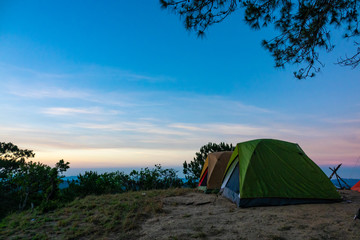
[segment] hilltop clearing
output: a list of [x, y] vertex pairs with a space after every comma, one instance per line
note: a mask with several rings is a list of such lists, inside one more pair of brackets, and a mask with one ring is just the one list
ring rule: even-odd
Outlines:
[[163, 199], [167, 197], [181, 195], [194, 190], [188, 189], [168, 189], [166, 190], [154, 190], [148, 191], [128, 192], [120, 194], [109, 194], [97, 196], [92, 195], [81, 199], [77, 199], [62, 208], [46, 213], [41, 213], [35, 210], [32, 212], [29, 210], [13, 214], [3, 219], [0, 225], [0, 239], [67, 239], [138, 239], [138, 232], [144, 220], [154, 215], [163, 214]]
[[353, 221], [354, 214], [360, 207], [360, 193], [346, 190], [340, 191], [344, 201], [331, 204], [310, 204], [270, 207], [238, 208], [226, 198], [213, 194], [206, 194], [190, 189], [170, 189], [162, 190], [143, 191], [109, 195], [95, 196], [88, 196], [82, 199], [78, 199], [70, 203], [63, 208], [47, 213], [40, 213], [34, 210], [10, 215], [3, 220], [0, 227], [0, 239], [153, 239], [267, 239], [271, 240], [298, 239], [360, 239], [359, 227], [360, 220]]
[[353, 221], [353, 218], [356, 212], [360, 207], [360, 193], [348, 190], [339, 191], [344, 200], [343, 202], [328, 204], [309, 204], [267, 207], [239, 208], [234, 204], [224, 197], [213, 194], [205, 194], [198, 192], [190, 192], [183, 196], [168, 197], [163, 200], [164, 205], [163, 210], [166, 214], [157, 215], [149, 219], [143, 224], [141, 234], [143, 239], [238, 239], [257, 239], [282, 240], [287, 239], [291, 240], [296, 239], [360, 239], [360, 220]]

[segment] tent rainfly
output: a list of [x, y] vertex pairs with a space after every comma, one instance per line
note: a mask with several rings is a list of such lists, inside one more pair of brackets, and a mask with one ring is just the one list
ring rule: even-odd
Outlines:
[[222, 152], [216, 152], [208, 154], [201, 173], [198, 188], [207, 191], [220, 190], [221, 185], [225, 170], [229, 160], [232, 154], [232, 151], [226, 151]]
[[237, 144], [228, 164], [225, 173], [221, 189], [223, 195], [231, 200], [241, 207], [248, 207], [266, 205], [281, 205], [311, 203], [324, 203], [340, 201], [340, 196], [335, 187], [323, 172], [305, 153], [298, 144], [278, 140], [268, 139], [259, 139]]

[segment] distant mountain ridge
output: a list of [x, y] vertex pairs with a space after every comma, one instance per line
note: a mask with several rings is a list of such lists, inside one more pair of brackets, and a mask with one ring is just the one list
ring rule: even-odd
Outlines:
[[[356, 179], [342, 178], [350, 187], [354, 186], [356, 183], [360, 181], [360, 179]], [[339, 187], [339, 185], [337, 179], [331, 179], [331, 181], [338, 189]], [[341, 186], [344, 186], [345, 185], [340, 179]]]

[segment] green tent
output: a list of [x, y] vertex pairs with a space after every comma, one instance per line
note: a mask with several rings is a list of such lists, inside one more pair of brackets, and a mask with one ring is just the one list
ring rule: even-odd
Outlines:
[[266, 205], [281, 205], [311, 203], [322, 203], [339, 201], [341, 197], [334, 186], [323, 172], [304, 152], [298, 144], [278, 140], [268, 139], [259, 139], [237, 144], [226, 168], [221, 189], [222, 194], [234, 202], [241, 207], [246, 207]]

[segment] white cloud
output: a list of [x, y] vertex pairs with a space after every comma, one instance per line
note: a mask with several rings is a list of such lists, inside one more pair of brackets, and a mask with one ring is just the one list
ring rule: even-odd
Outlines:
[[74, 90], [66, 90], [59, 88], [55, 87], [51, 88], [40, 87], [40, 90], [37, 86], [37, 88], [26, 87], [26, 86], [21, 87], [14, 85], [10, 86], [9, 87], [9, 93], [16, 96], [27, 98], [41, 99], [45, 98], [66, 99], [84, 99], [88, 100], [91, 99], [91, 94], [84, 91]]
[[189, 135], [186, 132], [166, 127], [160, 124], [154, 124], [150, 122], [141, 121], [139, 122], [125, 122], [110, 124], [88, 123], [80, 123], [72, 126], [74, 127], [88, 129], [109, 131], [110, 132], [129, 132], [142, 134], [142, 137], [146, 137], [149, 135], [153, 136], [162, 135], [175, 135], [180, 136]]
[[[0, 138], [4, 141], [10, 141], [25, 147], [43, 152], [50, 151], [55, 152], [69, 150], [69, 159], [75, 151], [106, 149], [132, 149], [136, 152], [140, 152], [144, 149], [151, 149], [155, 152], [165, 148], [169, 157], [177, 155], [179, 149], [194, 152], [200, 147], [208, 142], [218, 142], [223, 141], [235, 144], [239, 142], [259, 138], [276, 138], [299, 143], [309, 155], [319, 162], [335, 161], [343, 156], [345, 160], [360, 154], [358, 148], [360, 141], [360, 131], [357, 126], [360, 121], [356, 114], [345, 118], [325, 119], [306, 113], [300, 113], [295, 116], [275, 109], [269, 109], [222, 96], [164, 91], [131, 91], [108, 89], [89, 90], [84, 86], [74, 87], [69, 81], [78, 78], [109, 78], [113, 81], [123, 80], [130, 81], [146, 81], [151, 82], [172, 80], [165, 77], [155, 77], [132, 73], [114, 69], [100, 69], [96, 67], [91, 71], [72, 75], [40, 73], [26, 69], [13, 69], [14, 76], [9, 76], [13, 81], [0, 83], [3, 100], [5, 95], [16, 96], [17, 103], [3, 101], [7, 106], [2, 116], [11, 116], [14, 121], [7, 121], [5, 117], [0, 120]], [[53, 79], [44, 86], [39, 79]], [[20, 70], [20, 74], [14, 70]]]
[[356, 124], [360, 123], [360, 117], [358, 118], [350, 118], [338, 119], [340, 118], [334, 119], [323, 119], [324, 122], [335, 124]]
[[121, 113], [120, 111], [112, 110], [110, 110], [106, 111], [102, 109], [97, 107], [89, 108], [71, 108], [59, 107], [56, 107], [52, 108], [46, 108], [41, 111], [43, 113], [49, 115], [58, 115], [56, 116], [65, 115], [75, 115], [79, 114], [94, 115], [116, 115]]

